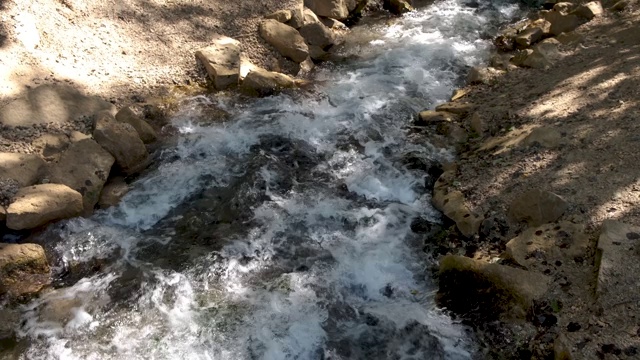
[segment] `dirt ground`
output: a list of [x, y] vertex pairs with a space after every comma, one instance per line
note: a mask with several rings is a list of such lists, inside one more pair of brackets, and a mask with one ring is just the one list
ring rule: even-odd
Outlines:
[[279, 67], [286, 61], [257, 35], [257, 25], [264, 15], [279, 9], [290, 9], [301, 5], [301, 0], [251, 0], [229, 1], [194, 0], [111, 0], [95, 1], [73, 0], [41, 0], [23, 1], [0, 0], [0, 107], [17, 97], [28, 88], [47, 83], [66, 82], [92, 95], [98, 95], [117, 103], [130, 102], [132, 96], [139, 97], [173, 85], [187, 85], [205, 78], [194, 56], [195, 51], [207, 45], [213, 34], [222, 34], [240, 40], [245, 53], [255, 64], [268, 69]]

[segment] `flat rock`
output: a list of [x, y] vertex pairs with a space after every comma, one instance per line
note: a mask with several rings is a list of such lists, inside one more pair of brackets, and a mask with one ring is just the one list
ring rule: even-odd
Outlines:
[[292, 88], [296, 87], [296, 83], [294, 79], [287, 75], [281, 73], [273, 72], [262, 69], [257, 69], [250, 72], [246, 77], [242, 85], [242, 90], [246, 93], [261, 96], [268, 96], [287, 88]]
[[63, 153], [57, 163], [50, 165], [49, 170], [49, 180], [54, 183], [64, 184], [80, 193], [83, 199], [83, 214], [87, 215], [91, 213], [94, 207], [98, 201], [104, 185], [108, 178], [112, 167], [115, 161], [114, 157], [96, 142], [92, 139], [88, 138], [74, 143]]
[[97, 143], [110, 153], [115, 159], [116, 163], [123, 172], [128, 175], [137, 173], [145, 168], [148, 164], [148, 154], [145, 146], [134, 127], [126, 123], [117, 122], [113, 116], [103, 113], [97, 119], [95, 128], [93, 132], [93, 136]]
[[538, 189], [534, 189], [529, 191], [514, 199], [509, 208], [509, 215], [517, 221], [526, 221], [531, 226], [539, 226], [546, 223], [550, 223], [555, 221], [562, 216], [568, 207], [568, 203], [561, 197], [551, 192]]
[[279, 10], [265, 16], [266, 19], [272, 19], [280, 22], [285, 23], [290, 20], [291, 20], [292, 16], [292, 12], [291, 10], [283, 9], [284, 10]]
[[435, 109], [437, 111], [444, 111], [452, 113], [463, 117], [467, 115], [474, 110], [474, 106], [472, 104], [460, 102], [448, 102], [437, 106]]
[[316, 22], [311, 24], [305, 25], [299, 29], [299, 32], [305, 40], [309, 46], [317, 46], [324, 50], [333, 45], [335, 41], [333, 33], [330, 29], [320, 22]]
[[607, 312], [617, 305], [632, 304], [638, 301], [637, 290], [640, 286], [640, 279], [637, 275], [640, 271], [640, 227], [630, 225], [614, 220], [604, 220], [597, 246], [596, 263], [598, 274], [596, 292], [601, 305]]
[[349, 13], [349, 9], [345, 0], [304, 0], [304, 5], [318, 15], [321, 16], [333, 18], [340, 20], [348, 19]]
[[35, 154], [5, 153], [0, 153], [0, 179], [12, 179], [16, 181], [20, 187], [23, 187], [35, 184], [38, 181], [42, 174], [45, 164], [44, 160], [39, 155]]
[[158, 137], [157, 133], [150, 124], [143, 120], [143, 115], [135, 112], [131, 107], [125, 107], [116, 114], [115, 118], [118, 122], [130, 124], [134, 128], [138, 134], [143, 143], [148, 144], [157, 141]]
[[294, 61], [299, 63], [306, 60], [309, 55], [308, 45], [306, 44], [304, 39], [297, 30], [290, 26], [271, 19], [268, 19], [261, 22], [259, 26], [259, 34], [266, 42], [273, 46], [284, 56], [289, 58]]
[[[215, 35], [212, 40], [212, 44], [196, 52], [196, 56], [204, 66], [209, 76], [217, 90], [223, 90], [238, 84], [240, 71], [240, 42], [234, 39], [221, 35]], [[280, 23], [276, 20], [269, 20], [278, 23]]]
[[457, 313], [479, 312], [486, 312], [486, 316], [496, 318], [502, 313], [517, 317], [524, 317], [536, 301], [542, 299], [548, 290], [549, 278], [543, 275], [503, 265], [495, 264], [455, 255], [447, 255], [440, 260], [439, 291], [439, 301], [449, 309]]
[[101, 111], [107, 111], [115, 114], [115, 106], [109, 102], [93, 96], [87, 96], [72, 87], [64, 85], [42, 85], [36, 88], [29, 90], [25, 96], [15, 100], [0, 109], [0, 124], [11, 127], [51, 123], [62, 124], [69, 123], [79, 118], [92, 116]]
[[7, 209], [7, 215], [6, 224], [8, 228], [15, 230], [32, 229], [46, 224], [52, 221], [74, 217], [80, 215], [83, 209], [83, 200], [81, 194], [65, 185], [59, 184], [42, 184], [21, 188], [18, 192], [14, 201]]
[[[12, 244], [0, 243], [0, 295], [8, 295], [11, 297], [18, 297], [35, 294], [50, 282], [50, 271], [45, 254], [44, 250], [40, 245], [34, 244]], [[3, 317], [3, 322], [7, 320]]]

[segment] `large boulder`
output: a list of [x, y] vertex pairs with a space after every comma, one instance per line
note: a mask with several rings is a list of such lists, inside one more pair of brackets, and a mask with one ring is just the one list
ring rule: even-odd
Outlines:
[[514, 199], [511, 204], [509, 210], [509, 215], [517, 221], [526, 221], [531, 226], [539, 226], [543, 224], [553, 222], [559, 219], [569, 207], [568, 202], [561, 197], [551, 192], [538, 189], [534, 189], [529, 191]]
[[0, 153], [0, 179], [12, 179], [16, 181], [20, 187], [23, 187], [35, 184], [41, 176], [45, 163], [43, 159], [39, 155], [33, 154], [7, 153]]
[[134, 127], [128, 124], [118, 122], [109, 114], [103, 113], [98, 117], [93, 134], [94, 139], [115, 158], [115, 162], [123, 172], [128, 175], [136, 173], [144, 169], [148, 164], [148, 153], [143, 143]]
[[52, 221], [74, 217], [80, 215], [83, 209], [83, 200], [81, 194], [65, 185], [59, 184], [43, 184], [22, 188], [19, 190], [13, 203], [8, 207], [7, 211], [6, 226], [11, 229], [15, 230], [32, 229], [46, 224]]
[[329, 17], [334, 18], [340, 20], [344, 20], [348, 18], [349, 14], [349, 8], [347, 2], [351, 1], [339, 0], [304, 0], [304, 5], [314, 12], [316, 14], [320, 16]]
[[485, 317], [495, 319], [501, 314], [514, 317], [524, 317], [532, 309], [534, 302], [543, 298], [548, 290], [549, 279], [543, 275], [503, 265], [476, 260], [462, 256], [448, 255], [440, 259], [439, 284], [439, 302], [450, 310], [467, 315], [471, 312], [482, 312]]
[[[35, 294], [50, 282], [50, 271], [45, 254], [44, 250], [40, 245], [34, 244], [12, 244], [0, 243], [0, 295], [7, 295], [13, 298], [17, 298]], [[3, 318], [3, 322], [8, 319]]]
[[[214, 35], [211, 45], [196, 52], [196, 56], [204, 66], [212, 82], [217, 90], [223, 90], [238, 84], [240, 69], [240, 42], [234, 39], [221, 35]], [[277, 20], [270, 20], [277, 22]]]
[[49, 180], [54, 183], [64, 184], [80, 193], [83, 199], [83, 213], [86, 215], [90, 214], [98, 201], [104, 185], [108, 178], [111, 168], [115, 161], [114, 157], [102, 147], [92, 139], [88, 138], [74, 143], [63, 153], [57, 163], [52, 164], [49, 168]]
[[334, 45], [335, 41], [334, 35], [332, 31], [321, 22], [317, 22], [302, 26], [299, 30], [299, 32], [305, 40], [308, 45], [313, 46], [317, 46], [324, 50], [333, 45]]
[[261, 22], [259, 26], [259, 32], [261, 37], [267, 42], [274, 47], [284, 56], [289, 58], [294, 61], [299, 63], [305, 61], [309, 55], [309, 49], [304, 39], [297, 30], [292, 27], [272, 19], [268, 19]]
[[138, 113], [130, 107], [125, 107], [116, 114], [115, 119], [120, 122], [129, 124], [135, 129], [143, 143], [147, 144], [155, 142], [159, 137], [153, 127], [143, 119], [143, 115]]
[[289, 76], [281, 73], [273, 72], [262, 69], [253, 69], [244, 79], [242, 86], [243, 91], [249, 94], [263, 96], [267, 96], [287, 88], [292, 88], [296, 86], [295, 80]]
[[0, 124], [11, 127], [50, 123], [63, 124], [68, 123], [83, 117], [89, 117], [101, 111], [108, 111], [115, 114], [115, 105], [96, 97], [86, 96], [70, 86], [62, 85], [42, 85], [29, 91], [25, 96], [10, 103], [0, 109]]

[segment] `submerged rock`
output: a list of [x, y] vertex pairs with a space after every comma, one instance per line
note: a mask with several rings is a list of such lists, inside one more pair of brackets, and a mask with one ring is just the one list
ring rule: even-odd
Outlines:
[[[8, 296], [11, 298], [18, 298], [33, 295], [39, 291], [50, 282], [50, 271], [45, 254], [44, 250], [40, 245], [34, 244], [10, 244], [0, 243], [0, 295]], [[8, 320], [3, 318], [2, 323]]]
[[42, 184], [23, 188], [19, 190], [13, 203], [8, 207], [6, 223], [7, 227], [14, 230], [32, 229], [46, 224], [51, 221], [69, 218], [80, 215], [83, 209], [82, 195], [78, 192], [65, 185], [59, 184]]

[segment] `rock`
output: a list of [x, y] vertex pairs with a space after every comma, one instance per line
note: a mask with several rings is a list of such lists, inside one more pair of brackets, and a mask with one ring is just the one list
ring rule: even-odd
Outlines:
[[549, 32], [553, 35], [556, 36], [564, 32], [569, 32], [574, 30], [583, 23], [582, 22], [579, 17], [573, 14], [566, 14], [566, 15], [561, 12], [553, 10], [549, 12], [545, 15], [545, 19], [551, 24]]
[[98, 203], [99, 207], [103, 209], [119, 204], [120, 200], [128, 193], [129, 189], [129, 185], [125, 181], [123, 177], [114, 177], [108, 181], [102, 190]]
[[346, 0], [304, 0], [304, 5], [316, 14], [316, 15], [333, 18], [340, 20], [344, 20], [348, 18], [349, 14], [349, 9], [345, 1]]
[[335, 19], [331, 18], [322, 18], [321, 17], [320, 22], [328, 28], [332, 30], [341, 31], [348, 30], [348, 27], [343, 23]]
[[543, 69], [552, 66], [556, 61], [562, 57], [558, 49], [559, 42], [555, 39], [547, 39], [534, 46], [533, 50], [529, 49], [518, 53], [512, 60], [514, 64], [537, 69]]
[[[17, 298], [36, 294], [46, 285], [50, 283], [50, 271], [45, 254], [44, 250], [40, 245], [34, 244], [12, 244], [0, 243], [0, 295], [9, 295], [10, 297]], [[3, 322], [7, 321], [3, 317]]]
[[317, 46], [324, 50], [333, 45], [335, 41], [334, 36], [331, 30], [325, 26], [321, 22], [318, 22], [306, 25], [305, 25], [299, 29], [299, 32], [305, 40], [309, 46]]
[[15, 196], [20, 188], [19, 184], [15, 179], [0, 178], [0, 207], [7, 207], [14, 200]]
[[74, 217], [81, 214], [83, 208], [82, 195], [78, 192], [65, 185], [59, 184], [42, 184], [21, 188], [18, 192], [14, 201], [7, 209], [7, 215], [6, 224], [8, 228], [15, 230], [32, 229], [46, 224], [51, 221], [64, 219]]
[[[470, 211], [464, 203], [465, 202], [464, 195], [459, 191], [449, 191], [441, 186], [434, 187], [434, 194], [432, 198], [432, 202], [435, 208], [443, 212], [444, 215], [455, 222], [458, 229], [463, 236], [470, 238], [477, 234], [480, 226], [484, 218], [477, 214]], [[443, 176], [448, 176], [446, 171], [436, 183], [437, 186], [439, 181], [441, 185], [442, 183]]]
[[309, 54], [311, 59], [319, 61], [325, 61], [329, 59], [330, 54], [318, 46], [309, 46]]
[[315, 65], [311, 58], [311, 56], [304, 61], [298, 64], [298, 68], [296, 72], [296, 76], [304, 76], [310, 73], [315, 67]]
[[538, 127], [533, 130], [523, 141], [523, 145], [529, 146], [536, 145], [536, 144], [546, 148], [554, 148], [558, 146], [563, 143], [563, 139], [559, 131], [554, 128], [550, 127]]
[[640, 270], [640, 227], [627, 224], [613, 220], [604, 220], [598, 242], [596, 256], [596, 265], [598, 269], [596, 291], [600, 305], [606, 310], [610, 310], [621, 304], [634, 303], [637, 299], [637, 294], [633, 289], [637, 289], [638, 283], [638, 274]]
[[409, 12], [414, 10], [409, 1], [405, 0], [383, 0], [383, 8], [389, 11], [394, 14], [399, 15]]
[[13, 179], [18, 183], [19, 187], [23, 187], [35, 184], [40, 178], [45, 165], [44, 160], [39, 156], [35, 154], [3, 153], [0, 153], [0, 179]]
[[603, 14], [603, 9], [601, 3], [598, 1], [594, 1], [581, 5], [575, 10], [572, 13], [577, 16], [588, 20], [592, 20], [594, 18]]
[[78, 192], [82, 195], [83, 207], [83, 215], [89, 215], [93, 210], [100, 197], [103, 187], [109, 176], [111, 168], [115, 161], [114, 157], [93, 139], [88, 138], [74, 143], [61, 155], [57, 163], [53, 164], [49, 167], [49, 172], [48, 177], [52, 183], [64, 184]]
[[470, 91], [467, 89], [458, 89], [454, 90], [450, 99], [450, 102], [453, 102], [460, 99], [465, 96], [469, 94]]
[[294, 79], [287, 75], [275, 72], [271, 72], [263, 69], [258, 69], [250, 72], [246, 77], [242, 85], [242, 90], [250, 94], [256, 94], [260, 96], [267, 96], [275, 93], [283, 89], [296, 87], [296, 83]]
[[531, 310], [535, 301], [541, 300], [548, 291], [549, 279], [543, 275], [502, 265], [489, 263], [460, 256], [448, 255], [440, 259], [439, 284], [439, 301], [449, 309], [457, 313], [482, 312], [485, 317], [495, 319], [502, 313], [515, 317], [525, 317], [527, 312]]
[[[524, 66], [525, 61], [533, 54], [534, 50], [532, 49], [524, 49], [516, 52], [514, 56], [511, 59], [511, 63], [516, 66]], [[547, 65], [546, 59], [542, 59], [545, 60], [543, 66]]]
[[279, 10], [273, 13], [272, 13], [265, 16], [266, 19], [272, 19], [280, 22], [285, 23], [290, 20], [291, 20], [292, 16], [292, 11], [290, 10]]
[[115, 117], [117, 121], [122, 123], [126, 123], [130, 125], [135, 129], [143, 143], [148, 144], [157, 141], [158, 136], [155, 130], [147, 122], [142, 119], [142, 114], [138, 114], [130, 107], [125, 107], [118, 112]]
[[498, 70], [493, 68], [487, 67], [473, 67], [469, 72], [467, 79], [468, 84], [490, 84], [495, 78], [502, 73]]
[[0, 222], [2, 222], [6, 220], [6, 207], [5, 209], [4, 205], [0, 205]]
[[539, 226], [543, 224], [553, 222], [560, 218], [568, 208], [568, 203], [561, 197], [551, 192], [538, 189], [534, 189], [529, 191], [514, 199], [510, 206], [509, 215], [517, 221], [526, 221], [531, 226]]
[[493, 42], [496, 47], [501, 51], [506, 52], [513, 51], [516, 45], [515, 40], [516, 35], [517, 37], [518, 30], [514, 28], [508, 28], [503, 31], [495, 38]]
[[11, 127], [51, 123], [62, 124], [69, 123], [83, 117], [89, 117], [101, 111], [107, 111], [115, 113], [115, 105], [96, 97], [86, 96], [70, 86], [62, 85], [42, 85], [27, 92], [26, 96], [13, 101], [0, 109], [0, 124]]
[[562, 2], [558, 2], [553, 6], [552, 11], [565, 15], [569, 14], [575, 7], [574, 3], [568, 2], [564, 2], [560, 1]]
[[[0, 308], [0, 317], [3, 321], [0, 322], [0, 343], [2, 343], [2, 340], [14, 338], [16, 334], [16, 328], [18, 328], [21, 319], [20, 316], [20, 311], [16, 309], [11, 309], [6, 307], [4, 308]], [[0, 350], [0, 355], [3, 355], [2, 350]]]
[[148, 163], [148, 154], [146, 149], [136, 130], [129, 124], [117, 122], [113, 117], [108, 114], [101, 114], [96, 122], [95, 128], [93, 132], [93, 136], [96, 141], [115, 158], [115, 162], [125, 174], [129, 175], [134, 174], [144, 169]]
[[613, 11], [622, 11], [628, 7], [629, 5], [629, 1], [627, 0], [622, 0], [617, 2], [609, 8]]
[[461, 117], [468, 115], [474, 108], [472, 104], [459, 102], [447, 102], [449, 103], [444, 103], [436, 107], [435, 111], [444, 111], [458, 115]]
[[80, 141], [86, 139], [91, 139], [91, 136], [88, 135], [80, 132], [78, 131], [72, 131], [69, 137], [69, 139], [72, 143]]
[[300, 6], [300, 7], [290, 11], [292, 16], [291, 18], [286, 24], [294, 28], [294, 29], [298, 29], [303, 26], [305, 25], [304, 18], [304, 11], [302, 6]]
[[282, 55], [291, 59], [294, 61], [299, 63], [306, 60], [309, 55], [309, 49], [303, 37], [292, 27], [274, 20], [265, 20], [259, 24], [259, 32], [262, 38], [277, 49]]
[[531, 27], [526, 29], [515, 37], [515, 41], [516, 45], [520, 48], [527, 48], [538, 41], [542, 39], [544, 32], [541, 27]]
[[559, 42], [560, 43], [564, 45], [568, 45], [580, 43], [584, 40], [584, 36], [581, 35], [574, 32], [572, 33], [563, 33], [557, 36], [556, 38]]
[[418, 113], [418, 119], [414, 123], [414, 125], [419, 126], [423, 126], [445, 122], [449, 122], [458, 120], [458, 116], [452, 113], [444, 111], [425, 110]]
[[[196, 58], [204, 65], [209, 77], [217, 90], [223, 90], [238, 84], [240, 69], [240, 42], [234, 39], [221, 35], [214, 35], [211, 45], [196, 52]], [[280, 24], [277, 20], [268, 20], [274, 22]]]
[[535, 228], [530, 228], [526, 230], [521, 234], [507, 243], [506, 248], [505, 255], [519, 265], [528, 269], [537, 262], [545, 261], [551, 264], [557, 261], [565, 262], [572, 261], [577, 258], [584, 258], [587, 254], [589, 243], [589, 237], [584, 232], [584, 227], [567, 221], [564, 221], [557, 224], [545, 224]]
[[42, 157], [48, 160], [54, 160], [69, 146], [70, 142], [69, 138], [63, 134], [46, 134], [32, 141], [31, 145], [37, 150]]
[[473, 131], [480, 136], [484, 134], [487, 129], [486, 128], [486, 124], [483, 119], [479, 113], [473, 113], [470, 118], [470, 126]]

